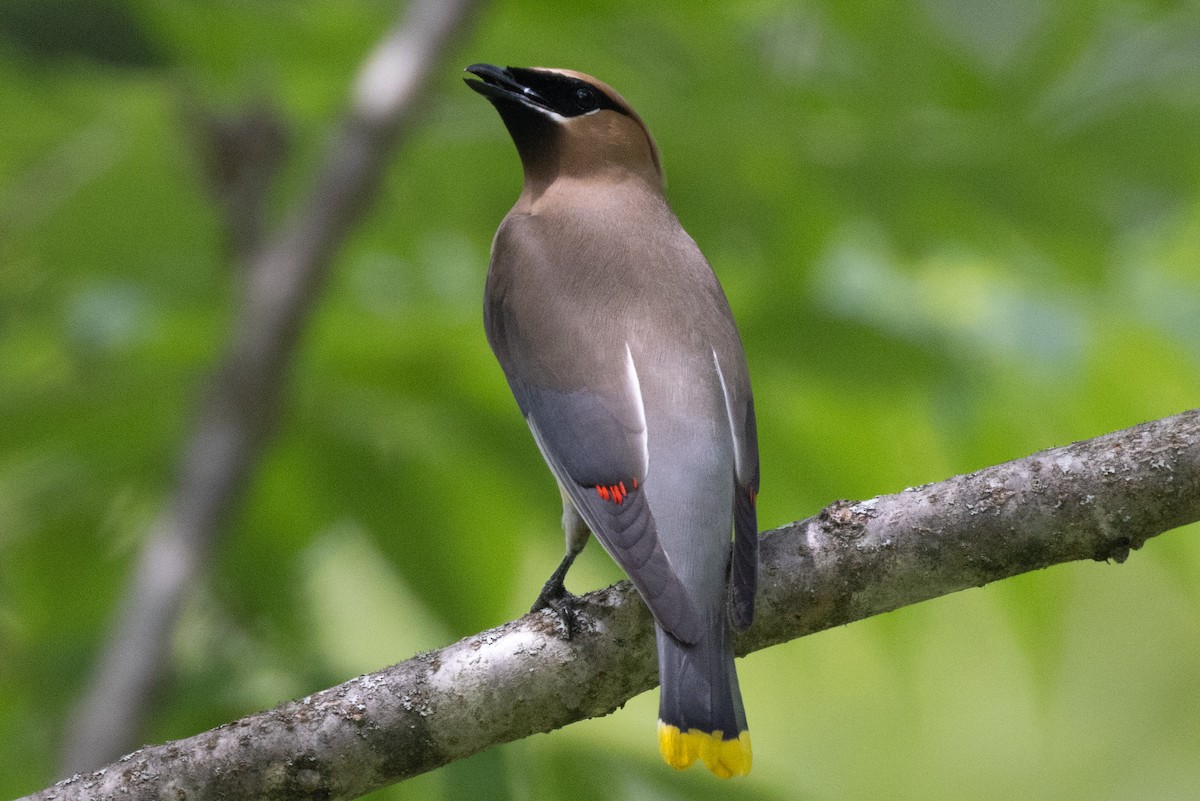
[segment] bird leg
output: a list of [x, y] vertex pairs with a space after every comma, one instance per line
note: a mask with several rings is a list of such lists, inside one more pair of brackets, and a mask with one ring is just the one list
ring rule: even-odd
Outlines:
[[564, 639], [570, 639], [578, 628], [577, 597], [565, 589], [565, 576], [578, 553], [568, 551], [556, 569], [544, 585], [530, 611], [534, 612], [544, 609], [549, 609], [555, 614], [564, 631]]
[[566, 552], [561, 562], [544, 585], [530, 612], [548, 609], [555, 613], [564, 631], [565, 639], [570, 639], [578, 629], [580, 600], [565, 588], [565, 577], [572, 564], [587, 542], [590, 532], [560, 484], [560, 492], [563, 504], [563, 515], [562, 519], [566, 543]]

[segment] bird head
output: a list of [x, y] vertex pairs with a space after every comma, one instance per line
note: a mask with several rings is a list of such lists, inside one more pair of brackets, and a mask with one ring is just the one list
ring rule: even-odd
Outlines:
[[586, 74], [564, 69], [501, 67], [488, 64], [474, 64], [465, 69], [479, 80], [467, 78], [466, 83], [493, 103], [515, 142], [524, 167], [527, 182], [546, 183], [563, 176], [589, 178], [634, 174], [662, 190], [663, 177], [658, 150], [642, 119], [624, 99], [608, 85]]

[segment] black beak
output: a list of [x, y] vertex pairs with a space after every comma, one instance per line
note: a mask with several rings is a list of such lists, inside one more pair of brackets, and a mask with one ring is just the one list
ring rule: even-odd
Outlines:
[[482, 80], [463, 79], [470, 88], [494, 101], [500, 100], [518, 103], [546, 111], [551, 110], [547, 102], [535, 91], [518, 80], [514, 75], [514, 68], [503, 69], [492, 64], [472, 64], [464, 70]]

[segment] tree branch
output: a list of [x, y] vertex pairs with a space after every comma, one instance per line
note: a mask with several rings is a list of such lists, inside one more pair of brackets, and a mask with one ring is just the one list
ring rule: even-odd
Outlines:
[[412, 0], [406, 14], [365, 63], [357, 79], [352, 105], [328, 149], [313, 187], [275, 235], [249, 259], [241, 304], [229, 343], [199, 409], [197, 423], [185, 447], [174, 493], [153, 525], [131, 577], [110, 637], [90, 684], [71, 715], [62, 758], [66, 773], [103, 764], [135, 741], [148, 701], [163, 672], [167, 648], [186, 591], [201, 571], [254, 470], [275, 423], [287, 371], [301, 331], [328, 272], [330, 258], [375, 191], [386, 160], [414, 119], [414, 108], [443, 52], [480, 3], [476, 0]]
[[[41, 801], [79, 799], [349, 799], [500, 744], [608, 713], [655, 684], [654, 640], [650, 616], [627, 581], [586, 595], [588, 625], [569, 642], [561, 639], [547, 613], [536, 613], [388, 668], [186, 739], [141, 749], [103, 770], [73, 778], [27, 798]], [[857, 503], [838, 501], [816, 516], [764, 534], [757, 620], [737, 643], [741, 653], [1052, 564], [1081, 559], [1122, 561], [1149, 538], [1200, 518], [1200, 410], [1193, 411], [932, 484]]]

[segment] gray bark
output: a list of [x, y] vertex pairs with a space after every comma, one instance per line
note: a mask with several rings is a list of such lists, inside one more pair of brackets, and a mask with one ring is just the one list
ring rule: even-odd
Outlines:
[[[649, 614], [631, 586], [625, 582], [586, 595], [585, 625], [569, 642], [562, 639], [549, 613], [539, 612], [374, 673], [183, 740], [144, 748], [99, 771], [74, 777], [27, 798], [42, 801], [76, 799], [349, 799], [499, 744], [610, 712], [656, 683], [654, 640]], [[764, 534], [757, 618], [737, 644], [741, 654], [963, 589], [1067, 561], [1085, 559], [1121, 561], [1151, 537], [1200, 518], [1200, 410], [1193, 411], [932, 484], [856, 503], [837, 501], [817, 515]]]

